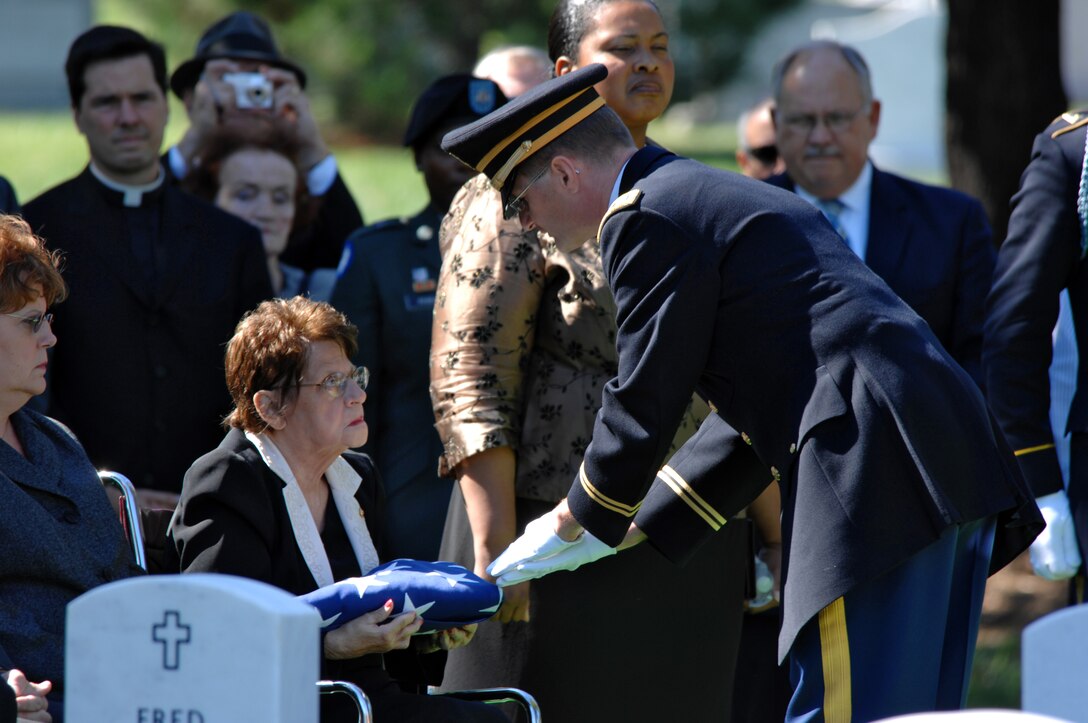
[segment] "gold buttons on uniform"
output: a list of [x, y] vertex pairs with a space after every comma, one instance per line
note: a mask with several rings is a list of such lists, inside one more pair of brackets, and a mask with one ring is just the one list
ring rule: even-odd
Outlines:
[[365, 512], [360, 506], [359, 511], [359, 516], [361, 517], [365, 517]]
[[797, 451], [797, 446], [795, 443], [791, 443], [789, 449], [789, 453], [794, 455]]
[[752, 442], [749, 436], [745, 432], [741, 432], [741, 437], [744, 442], [751, 447], [752, 443]]
[[776, 467], [772, 466], [770, 469], [774, 480], [777, 482], [781, 480], [781, 476], [779, 471]]

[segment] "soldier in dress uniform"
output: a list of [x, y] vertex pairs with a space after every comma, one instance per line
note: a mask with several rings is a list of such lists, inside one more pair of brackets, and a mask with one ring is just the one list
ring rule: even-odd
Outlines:
[[390, 219], [359, 230], [348, 238], [331, 302], [359, 328], [359, 351], [352, 363], [369, 368], [373, 382], [365, 407], [373, 431], [364, 449], [371, 454], [384, 479], [387, 496], [389, 547], [392, 556], [431, 560], [436, 559], [453, 481], [437, 475], [437, 461], [442, 452], [428, 390], [431, 322], [440, 263], [438, 228], [456, 193], [475, 172], [441, 150], [438, 143], [446, 132], [486, 115], [507, 100], [495, 82], [466, 74], [453, 74], [437, 79], [416, 99], [404, 139], [404, 146], [412, 148], [415, 162], [428, 189], [429, 201], [425, 208], [412, 218]]
[[[927, 325], [850, 250], [818, 211], [791, 193], [648, 146], [640, 150], [592, 88], [608, 71], [591, 65], [532, 89], [487, 118], [445, 136], [443, 148], [487, 174], [524, 226], [549, 231], [561, 249], [595, 234], [617, 306], [619, 373], [606, 386], [590, 444], [566, 500], [534, 522], [490, 568], [504, 585], [580, 566], [647, 538], [666, 556], [681, 561], [767, 484], [768, 471], [782, 486], [785, 575], [780, 656], [789, 655], [795, 689], [786, 720], [864, 720], [964, 706], [986, 576], [1024, 549], [1039, 528], [1038, 510], [975, 382], [949, 356]], [[695, 435], [662, 467], [663, 456], [693, 389], [705, 397], [714, 411]]]
[[[1088, 358], [1088, 225], [1088, 163], [1085, 152], [1088, 141], [1088, 111], [1074, 111], [1057, 118], [1035, 138], [1031, 159], [1023, 174], [1019, 191], [1013, 197], [1007, 237], [999, 250], [993, 283], [987, 302], [987, 315], [984, 331], [983, 364], [989, 402], [1014, 452], [1048, 525], [1031, 546], [1031, 561], [1037, 574], [1052, 580], [1074, 577], [1088, 551], [1088, 365], [1081, 363], [1076, 372], [1076, 389], [1066, 422], [1058, 428], [1070, 434], [1069, 480], [1065, 489], [1050, 419], [1051, 385], [1048, 370], [1052, 356], [1052, 332], [1059, 314], [1059, 295], [1067, 290], [1079, 359]], [[1083, 575], [1074, 588], [1078, 598], [1083, 600]]]

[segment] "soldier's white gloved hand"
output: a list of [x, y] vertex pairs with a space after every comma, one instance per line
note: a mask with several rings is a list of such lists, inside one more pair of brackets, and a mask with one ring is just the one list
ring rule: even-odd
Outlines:
[[550, 512], [528, 523], [524, 533], [510, 544], [488, 567], [488, 573], [497, 578], [518, 565], [530, 561], [536, 561], [547, 558], [571, 546], [576, 545], [578, 541], [568, 542], [559, 537], [555, 532], [554, 514]]
[[583, 565], [617, 553], [617, 549], [603, 542], [585, 530], [578, 540], [570, 543], [553, 554], [542, 558], [526, 559], [511, 565], [503, 559], [509, 551], [505, 552], [493, 563], [492, 568], [497, 568], [502, 562], [504, 566], [497, 572], [490, 568], [488, 572], [497, 577], [497, 584], [504, 587], [542, 577], [553, 572], [564, 570], [571, 571]]
[[1046, 527], [1030, 546], [1030, 559], [1035, 573], [1043, 578], [1054, 581], [1067, 579], [1073, 576], [1081, 565], [1081, 558], [1077, 544], [1075, 529], [1067, 495], [1063, 490], [1037, 498], [1036, 502], [1046, 523]]

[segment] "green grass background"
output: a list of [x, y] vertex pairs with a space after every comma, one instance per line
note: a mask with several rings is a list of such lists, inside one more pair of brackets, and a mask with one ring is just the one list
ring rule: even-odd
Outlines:
[[[77, 133], [69, 112], [30, 113], [0, 112], [0, 175], [6, 176], [14, 185], [20, 201], [27, 201], [43, 191], [81, 171], [88, 159], [84, 139]], [[415, 214], [426, 204], [427, 194], [421, 177], [415, 168], [411, 153], [406, 148], [342, 143], [333, 147], [342, 175], [361, 207], [367, 221], [372, 222], [391, 217]], [[659, 124], [651, 127], [651, 136], [658, 142], [679, 152], [718, 166], [734, 169], [733, 152], [735, 132], [728, 124], [695, 129]], [[165, 145], [173, 145], [185, 131], [185, 111], [176, 101], [172, 101], [170, 121], [166, 134]]]

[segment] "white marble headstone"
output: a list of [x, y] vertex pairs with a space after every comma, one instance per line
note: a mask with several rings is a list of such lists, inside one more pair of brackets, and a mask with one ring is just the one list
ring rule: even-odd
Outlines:
[[1023, 710], [1076, 721], [1088, 721], [1088, 605], [1082, 604], [1049, 613], [1028, 625], [1022, 635], [1021, 678], [1022, 706]]
[[267, 723], [318, 723], [319, 616], [313, 608], [280, 589], [248, 579], [225, 575], [187, 574], [132, 578], [101, 586], [72, 601], [67, 608], [65, 714], [68, 723], [238, 723], [246, 720]]

